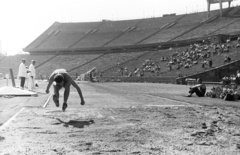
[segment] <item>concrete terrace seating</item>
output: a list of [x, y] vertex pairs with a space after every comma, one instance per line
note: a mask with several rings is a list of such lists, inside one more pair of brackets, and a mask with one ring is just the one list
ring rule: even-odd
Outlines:
[[103, 56], [97, 59], [96, 60], [89, 63], [88, 64], [81, 67], [71, 72], [71, 74], [80, 73], [78, 74], [84, 73], [88, 71], [94, 67], [96, 67], [98, 71], [105, 70], [106, 70], [115, 66], [119, 63], [125, 62], [134, 58], [137, 57], [143, 53], [144, 52], [130, 52], [126, 53], [110, 53]]
[[[155, 35], [143, 41], [142, 43], [150, 43], [161, 42], [165, 42], [171, 40], [176, 37], [184, 33], [185, 32], [194, 28], [201, 24], [201, 23], [207, 19], [207, 14], [206, 12], [203, 12], [199, 13], [189, 14], [177, 16], [178, 18], [177, 20], [176, 18], [176, 23], [171, 27], [164, 29]], [[216, 13], [217, 12], [212, 12], [213, 17]]]
[[165, 42], [166, 42], [179, 35], [189, 29], [193, 27], [192, 25], [187, 26], [187, 25], [179, 27], [177, 25], [175, 28], [175, 26], [171, 28], [165, 29], [162, 31], [161, 31], [153, 36], [147, 39], [142, 42], [143, 44], [150, 43]]
[[122, 33], [123, 32], [104, 32], [106, 33], [99, 32], [101, 33], [97, 33], [91, 34], [87, 36], [82, 40], [78, 42], [78, 43], [71, 47], [74, 48], [86, 48], [97, 47], [101, 47], [103, 46], [110, 41]]
[[53, 27], [53, 26], [48, 29], [46, 34], [44, 34], [48, 36], [45, 36], [41, 43], [40, 42], [37, 46], [38, 49], [49, 49], [64, 48], [68, 48], [70, 47], [81, 39], [90, 31], [97, 29], [97, 28], [100, 23], [98, 22], [90, 22], [88, 23], [55, 23], [56, 26]]
[[53, 35], [49, 38], [43, 43], [42, 43], [40, 47], [37, 48], [42, 49], [51, 49], [62, 48], [66, 48], [70, 46], [75, 42], [76, 42], [81, 39], [81, 38], [85, 36], [85, 33], [81, 32], [73, 31], [66, 31], [60, 30], [54, 35]]
[[36, 48], [41, 45], [44, 41], [50, 37], [51, 37], [51, 36], [60, 25], [58, 22], [56, 22], [51, 26], [42, 34], [36, 39], [25, 48], [31, 49], [32, 48]]
[[158, 29], [169, 23], [176, 21], [179, 17], [177, 16], [168, 16], [164, 17], [152, 18], [144, 19], [137, 25], [138, 29], [142, 30], [147, 29], [153, 29], [157, 28]]
[[99, 25], [99, 29], [98, 32], [117, 32], [122, 31], [122, 32], [126, 29], [130, 27], [133, 27], [134, 26], [142, 20], [140, 19], [138, 20], [130, 20], [114, 21], [103, 21], [101, 25], [100, 27]]
[[136, 44], [140, 42], [146, 38], [160, 30], [163, 27], [169, 23], [170, 23], [176, 20], [177, 18], [177, 16], [171, 16], [167, 17], [155, 18], [144, 19], [140, 22], [134, 27], [127, 29], [126, 30], [123, 35], [122, 35], [118, 38], [115, 40], [109, 43], [107, 46], [131, 45]]
[[102, 23], [100, 22], [82, 22], [80, 23], [61, 23], [60, 27], [58, 28], [61, 30], [69, 30], [73, 31], [71, 30], [82, 32], [86, 32], [90, 30], [90, 29], [94, 29], [98, 28], [98, 26]]
[[143, 39], [144, 39], [155, 32], [159, 30], [157, 29], [146, 29], [144, 30], [134, 30], [129, 32], [125, 32], [125, 33], [115, 40], [109, 43], [107, 46], [120, 46], [129, 45], [133, 45], [137, 43]]
[[77, 55], [59, 55], [47, 63], [43, 65], [38, 68], [38, 73], [43, 73], [41, 74], [49, 75], [56, 69], [63, 68], [67, 70], [69, 70], [75, 67], [85, 63], [99, 56], [101, 54], [79, 54]]
[[110, 70], [106, 71], [108, 72], [103, 74], [105, 75], [112, 76], [118, 76], [119, 74], [118, 70], [119, 70], [119, 67], [126, 68], [127, 66], [128, 70], [128, 71], [133, 72], [135, 68], [142, 68], [145, 61], [145, 60], [150, 59], [154, 62], [155, 65], [159, 65], [161, 68], [161, 72], [163, 72], [167, 70], [168, 69], [166, 65], [166, 61], [162, 62], [161, 59], [164, 55], [164, 57], [168, 57], [171, 56], [172, 52], [168, 50], [161, 50], [157, 51], [147, 51], [138, 57], [130, 61], [124, 62], [125, 63], [120, 63], [120, 65], [118, 68], [118, 66], [115, 67]]
[[237, 19], [231, 18], [219, 18], [211, 22], [207, 23], [204, 24], [197, 28], [193, 30], [188, 33], [185, 34], [179, 38], [175, 39], [176, 40], [181, 40], [194, 38], [198, 37], [205, 36], [223, 27], [236, 20]]
[[240, 18], [238, 18], [236, 19], [227, 25], [222, 28], [219, 29], [213, 33], [211, 34], [229, 34], [227, 33], [231, 34], [229, 33], [239, 32], [240, 30], [240, 25], [239, 27], [240, 23]]

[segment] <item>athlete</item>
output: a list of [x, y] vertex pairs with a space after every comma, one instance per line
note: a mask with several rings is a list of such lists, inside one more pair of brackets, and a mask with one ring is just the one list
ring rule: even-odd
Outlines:
[[73, 85], [77, 90], [81, 100], [81, 105], [84, 105], [85, 103], [82, 93], [81, 89], [80, 88], [75, 82], [69, 75], [65, 69], [56, 69], [51, 75], [49, 79], [49, 82], [46, 89], [46, 93], [49, 93], [49, 89], [53, 83], [54, 91], [53, 100], [58, 108], [59, 106], [59, 90], [63, 87], [65, 88], [64, 93], [64, 99], [62, 107], [62, 110], [65, 111], [68, 105], [67, 106], [67, 101], [69, 96], [70, 90], [70, 86]]

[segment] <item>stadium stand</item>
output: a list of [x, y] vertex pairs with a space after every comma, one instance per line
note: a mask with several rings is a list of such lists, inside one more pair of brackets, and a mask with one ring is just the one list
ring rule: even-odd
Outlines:
[[138, 57], [138, 55], [140, 55], [144, 52], [129, 52], [125, 53], [110, 53], [106, 54], [101, 57], [100, 57], [94, 61], [92, 61], [81, 66], [73, 69], [70, 69], [70, 74], [75, 75], [76, 73], [79, 74], [84, 73], [95, 67], [99, 72], [101, 71], [105, 72], [105, 70], [107, 70], [112, 67], [118, 65], [116, 64], [121, 63], [132, 59]]
[[[31, 54], [48, 54], [53, 56], [46, 59], [49, 61], [39, 61], [43, 63], [38, 68], [39, 72], [49, 74], [53, 70], [59, 68], [66, 68], [72, 76], [76, 76], [85, 73], [94, 68], [103, 73], [103, 76], [110, 77], [135, 77], [134, 72], [138, 72], [140, 76], [149, 79], [154, 78], [154, 81], [159, 81], [158, 77], [165, 81], [168, 76], [171, 80], [175, 77], [186, 75], [189, 75], [209, 70], [209, 68], [202, 68], [202, 62], [212, 59], [213, 65], [211, 69], [225, 64], [223, 63], [226, 56], [233, 58], [233, 61], [238, 60], [237, 53], [239, 49], [233, 39], [231, 42], [231, 48], [226, 52], [214, 55], [215, 50], [211, 43], [213, 38], [220, 38], [224, 42], [227, 37], [236, 39], [239, 34], [239, 7], [225, 9], [223, 13], [223, 17], [219, 17], [219, 10], [211, 11], [211, 18], [207, 18], [207, 12], [178, 15], [167, 15], [163, 17], [131, 20], [113, 21], [104, 20], [100, 22], [74, 23], [60, 23], [56, 22], [52, 25], [36, 39], [24, 49]], [[189, 53], [185, 50], [191, 48], [190, 46], [196, 43], [208, 43], [209, 49], [201, 51], [200, 55], [210, 55], [207, 60], [199, 59], [195, 60], [195, 64], [190, 67], [180, 67], [172, 63], [173, 59], [176, 61], [176, 59], [173, 55], [178, 51]], [[199, 49], [207, 45], [199, 45]], [[224, 48], [220, 50], [224, 51]]]

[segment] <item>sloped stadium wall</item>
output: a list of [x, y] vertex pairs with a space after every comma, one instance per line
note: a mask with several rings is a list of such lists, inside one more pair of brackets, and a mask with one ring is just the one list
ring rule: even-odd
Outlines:
[[240, 60], [236, 60], [236, 61], [230, 63], [222, 66], [220, 66], [211, 70], [204, 72], [188, 76], [179, 78], [176, 79], [176, 84], [187, 84], [186, 78], [187, 80], [188, 78], [195, 79], [200, 78], [204, 81], [203, 82], [209, 83], [208, 82], [212, 83], [217, 82], [221, 82], [223, 77], [227, 76], [228, 77], [233, 74], [236, 75], [237, 70], [239, 70], [240, 68]]

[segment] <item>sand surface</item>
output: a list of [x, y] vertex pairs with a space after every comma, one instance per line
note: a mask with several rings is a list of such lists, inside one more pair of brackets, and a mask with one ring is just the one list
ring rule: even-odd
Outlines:
[[[44, 92], [47, 82], [40, 82], [36, 91], [39, 92], [38, 97], [0, 97], [0, 122], [0, 154], [8, 155], [21, 154], [51, 154], [56, 155], [102, 154], [162, 154], [166, 155], [177, 154], [225, 154], [240, 154], [240, 101], [229, 102], [205, 97], [200, 99], [196, 97], [189, 98], [185, 97], [188, 87], [180, 85], [136, 83], [89, 83], [83, 82], [79, 83], [86, 101], [86, 105], [81, 106], [79, 97], [75, 89], [71, 86], [71, 94], [69, 98], [67, 111], [62, 112], [61, 107], [57, 108], [51, 100], [46, 108], [42, 107], [50, 94], [44, 94]], [[63, 90], [61, 93], [60, 101], [62, 101]]]

